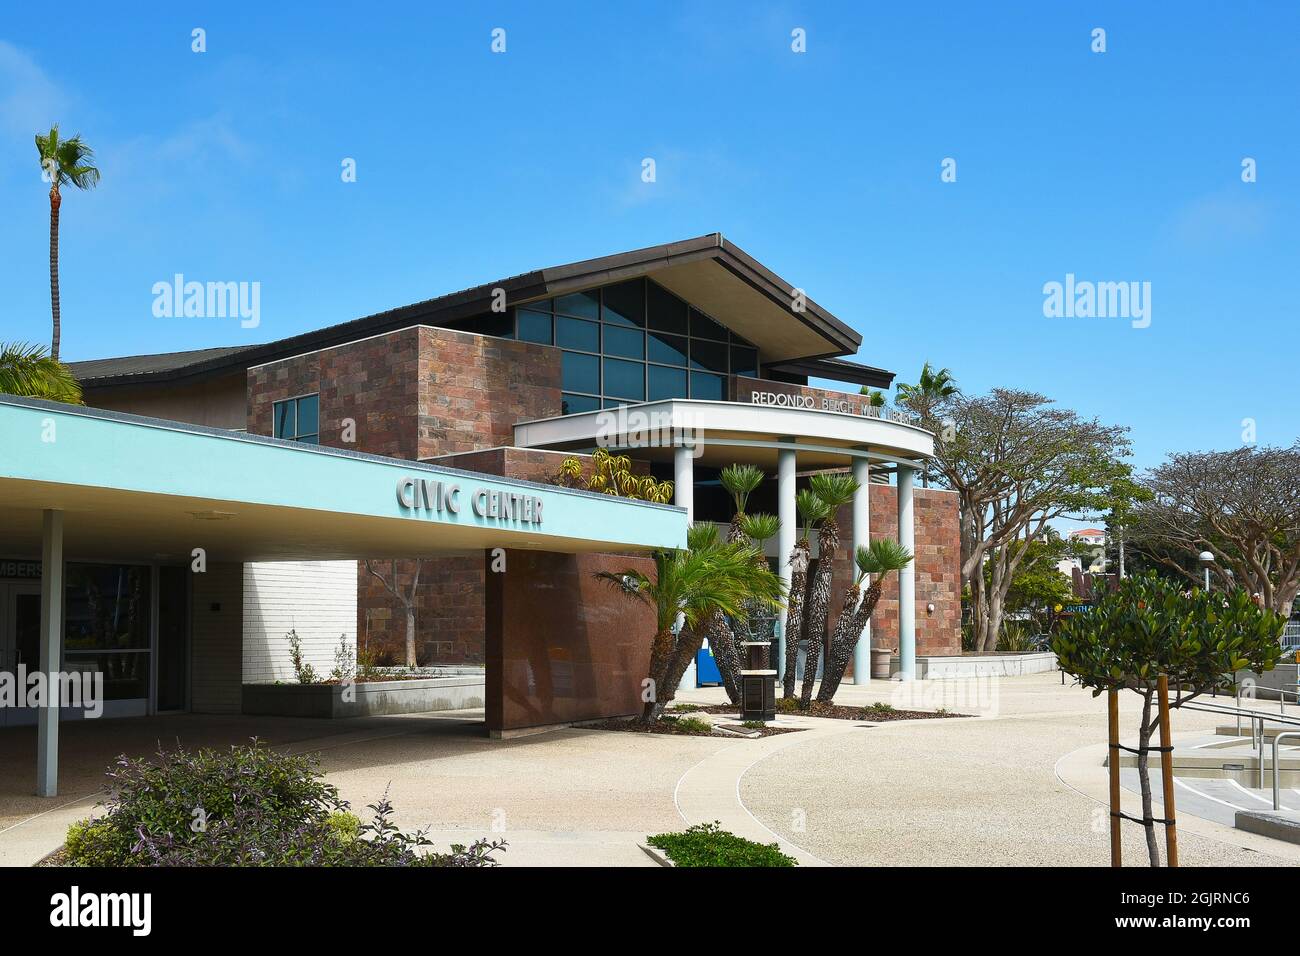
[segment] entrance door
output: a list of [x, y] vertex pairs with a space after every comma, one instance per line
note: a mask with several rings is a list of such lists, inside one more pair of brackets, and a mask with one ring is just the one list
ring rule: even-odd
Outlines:
[[[0, 623], [0, 668], [17, 677], [19, 665], [24, 664], [28, 673], [39, 669], [41, 595], [39, 584], [0, 585], [4, 600], [0, 602], [3, 613]], [[36, 723], [36, 709], [27, 707], [0, 707], [0, 726], [11, 726]], [[21, 693], [26, 688], [19, 686]]]

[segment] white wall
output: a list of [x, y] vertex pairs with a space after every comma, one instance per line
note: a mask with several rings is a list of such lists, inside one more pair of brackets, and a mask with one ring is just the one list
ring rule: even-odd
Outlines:
[[357, 642], [357, 562], [353, 561], [252, 562], [244, 566], [243, 639], [243, 682], [295, 681], [286, 634], [295, 629], [301, 641], [305, 661], [311, 664], [319, 677], [326, 677], [334, 666], [334, 655], [343, 634], [354, 655]]

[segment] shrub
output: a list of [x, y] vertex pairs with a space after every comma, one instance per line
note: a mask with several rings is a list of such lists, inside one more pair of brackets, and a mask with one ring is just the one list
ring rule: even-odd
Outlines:
[[675, 726], [685, 731], [692, 733], [712, 733], [712, 726], [708, 721], [695, 717], [670, 718]]
[[740, 837], [721, 829], [719, 821], [714, 823], [694, 825], [682, 833], [657, 834], [648, 838], [649, 845], [663, 851], [673, 863], [680, 867], [789, 867], [797, 865], [793, 858], [781, 852], [777, 844], [762, 844]]
[[356, 675], [356, 668], [357, 656], [352, 647], [346, 641], [346, 635], [340, 635], [340, 643], [334, 653], [334, 665], [330, 673], [330, 678], [335, 681], [344, 682], [352, 680]]
[[892, 713], [895, 709], [892, 705], [886, 702], [874, 702], [870, 704], [865, 709], [879, 713]]
[[493, 866], [490, 853], [506, 845], [482, 841], [441, 854], [423, 852], [431, 843], [423, 831], [407, 835], [391, 823], [392, 808], [386, 797], [371, 806], [372, 822], [363, 824], [338, 796], [336, 788], [324, 782], [314, 757], [284, 755], [254, 742], [250, 745], [218, 750], [159, 752], [154, 762], [119, 757], [108, 773], [111, 783], [104, 817], [76, 823], [69, 829], [66, 844], [69, 864], [85, 866], [238, 866], [242, 865]]
[[291, 663], [298, 682], [302, 684], [312, 684], [317, 682], [318, 678], [312, 665], [303, 660], [301, 641], [295, 629], [291, 629], [286, 636], [289, 643]]
[[780, 713], [785, 713], [787, 714], [800, 712], [798, 697], [783, 697], [776, 700], [776, 710]]
[[765, 721], [759, 720], [747, 720], [742, 722], [742, 726], [748, 729], [761, 729], [766, 728], [767, 725]]

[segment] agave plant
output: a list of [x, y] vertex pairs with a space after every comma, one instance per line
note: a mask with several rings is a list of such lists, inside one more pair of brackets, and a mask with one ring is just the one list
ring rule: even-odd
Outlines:
[[[853, 583], [846, 591], [841, 613], [832, 636], [830, 648], [817, 698], [818, 703], [831, 704], [854, 650], [881, 596], [885, 576], [890, 572], [899, 572], [913, 560], [912, 554], [895, 540], [882, 539], [873, 542], [867, 547], [858, 547], [854, 555], [857, 574]], [[861, 589], [864, 578], [873, 576], [864, 596]]]
[[810, 705], [826, 632], [834, 559], [838, 550], [840, 535], [836, 515], [839, 508], [851, 502], [859, 487], [859, 483], [846, 473], [822, 473], [813, 476], [810, 481], [811, 491], [826, 505], [827, 515], [819, 527], [819, 549], [817, 571], [809, 591], [807, 653], [799, 708], [806, 710]]
[[17, 343], [0, 346], [0, 394], [39, 398], [72, 404], [82, 404], [81, 387], [72, 372], [64, 365], [48, 355], [40, 346]]
[[788, 596], [784, 637], [785, 649], [785, 660], [783, 684], [783, 697], [790, 698], [794, 697], [798, 646], [803, 634], [804, 611], [807, 586], [807, 573], [810, 561], [811, 547], [809, 539], [812, 527], [829, 516], [829, 510], [825, 503], [812, 491], [805, 489], [798, 492], [796, 499], [796, 507], [801, 519], [800, 535], [789, 558], [791, 569], [790, 591]]
[[665, 705], [675, 696], [676, 684], [701, 644], [696, 628], [717, 613], [743, 620], [746, 600], [755, 599], [764, 607], [780, 606], [781, 580], [757, 560], [757, 550], [746, 543], [718, 544], [715, 528], [711, 536], [708, 531], [691, 532], [688, 550], [656, 552], [653, 577], [633, 568], [620, 572], [601, 572], [596, 576], [626, 595], [655, 609], [656, 631], [652, 641], [649, 672], [651, 692], [640, 719], [649, 724], [659, 718]]
[[613, 455], [604, 449], [597, 449], [591, 456], [591, 474], [586, 475], [582, 461], [575, 457], [566, 458], [561, 464], [555, 479], [557, 483], [566, 487], [582, 486], [587, 490], [637, 500], [644, 500], [659, 503], [672, 503], [674, 496], [674, 485], [672, 481], [660, 481], [649, 475], [639, 475], [633, 472], [631, 459], [627, 456]]

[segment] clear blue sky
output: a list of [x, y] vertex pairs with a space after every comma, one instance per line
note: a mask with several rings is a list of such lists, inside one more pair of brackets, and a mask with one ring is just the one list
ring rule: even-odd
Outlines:
[[[1300, 15], [1294, 3], [601, 4], [473, 4], [470, 11], [397, 3], [286, 13], [257, 4], [155, 4], [69, 6], [9, 5], [0, 28], [0, 340], [48, 341], [47, 203], [31, 135], [55, 121], [95, 145], [104, 179], [98, 191], [66, 196], [61, 226], [66, 360], [268, 341], [542, 266], [719, 231], [861, 331], [860, 358], [913, 380], [923, 360], [949, 366], [967, 390], [1003, 385], [1040, 391], [1086, 414], [1132, 426], [1137, 465], [1157, 463], [1168, 450], [1224, 448], [1240, 443], [1242, 418], [1256, 419], [1259, 442], [1289, 444], [1300, 435], [1295, 348], [1299, 145]], [[261, 327], [245, 330], [231, 319], [154, 319], [151, 286], [180, 272], [190, 279], [261, 282]], [[1042, 286], [1069, 273], [1082, 279], [1152, 283], [1152, 325], [1135, 330], [1127, 319], [1045, 319]], [[640, 182], [642, 158], [656, 159], [658, 182]], [[507, 53], [490, 52], [492, 28], [506, 29]], [[957, 160], [957, 183], [939, 181], [943, 158]], [[1258, 182], [1241, 182], [1243, 157], [1258, 161]], [[191, 53], [192, 28], [206, 29], [207, 53]], [[807, 53], [790, 51], [793, 28], [807, 30]], [[343, 158], [356, 159], [358, 182], [340, 181]], [[1106, 29], [1106, 53], [1091, 52], [1093, 28]]]

